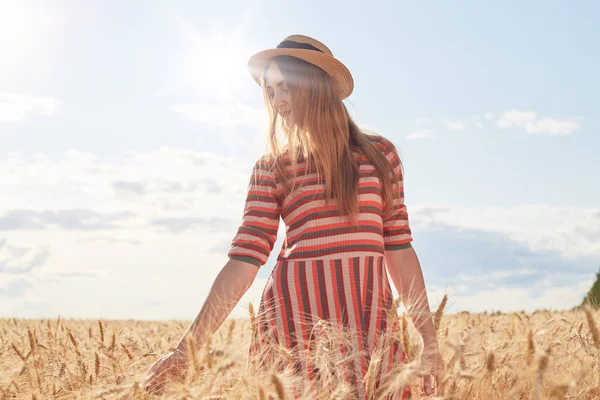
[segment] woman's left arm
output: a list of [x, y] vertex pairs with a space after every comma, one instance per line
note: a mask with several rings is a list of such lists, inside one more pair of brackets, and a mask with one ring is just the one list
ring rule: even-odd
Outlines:
[[[444, 367], [439, 348], [437, 335], [430, 309], [422, 269], [414, 247], [410, 246], [402, 249], [385, 251], [385, 261], [388, 272], [411, 318], [423, 341], [423, 350], [421, 356], [421, 363], [426, 370], [423, 382], [425, 395], [436, 394], [440, 395], [444, 393], [443, 379], [444, 375]], [[437, 386], [434, 390], [432, 375]]]
[[402, 300], [415, 326], [422, 338], [425, 346], [437, 345], [437, 336], [430, 310], [422, 269], [417, 255], [413, 247], [412, 246], [399, 250], [386, 250], [385, 255], [385, 260], [388, 272], [398, 292], [402, 296]]

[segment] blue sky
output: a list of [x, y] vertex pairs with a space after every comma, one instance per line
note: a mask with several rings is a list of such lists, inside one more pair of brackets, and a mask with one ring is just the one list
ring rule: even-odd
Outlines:
[[[406, 169], [406, 196], [417, 249], [434, 305], [448, 291], [451, 311], [568, 308], [579, 302], [600, 269], [600, 187], [595, 169], [600, 166], [599, 110], [600, 30], [597, 25], [600, 5], [594, 1], [418, 2], [289, 2], [250, 1], [212, 2], [107, 2], [25, 1], [0, 3], [0, 202], [0, 316], [140, 318], [193, 318], [225, 258], [226, 249], [240, 219], [248, 170], [265, 145], [262, 96], [244, 67], [249, 56], [295, 33], [307, 34], [324, 42], [353, 72], [356, 88], [347, 105], [358, 121], [392, 139], [399, 147]], [[272, 266], [272, 259], [234, 313], [244, 315], [244, 303], [257, 301]]]

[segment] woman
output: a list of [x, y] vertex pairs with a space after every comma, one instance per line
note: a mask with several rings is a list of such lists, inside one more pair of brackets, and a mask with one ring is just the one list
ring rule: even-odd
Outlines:
[[[167, 354], [150, 368], [145, 385], [146, 390], [161, 393], [165, 380], [180, 377], [187, 364], [188, 336], [201, 345], [217, 330], [252, 283], [258, 271], [267, 261], [276, 240], [280, 217], [286, 226], [285, 240], [276, 264], [263, 292], [249, 353], [253, 367], [264, 368], [286, 364], [277, 359], [283, 348], [292, 371], [315, 388], [325, 375], [338, 377], [348, 383], [354, 398], [365, 398], [380, 389], [406, 357], [398, 333], [398, 317], [387, 273], [391, 278], [423, 340], [422, 364], [428, 371], [423, 380], [425, 393], [430, 394], [439, 388], [443, 368], [420, 265], [414, 249], [404, 199], [402, 166], [395, 147], [384, 137], [363, 133], [350, 117], [343, 102], [353, 91], [353, 79], [347, 68], [320, 42], [307, 36], [293, 35], [282, 41], [276, 48], [260, 52], [249, 60], [250, 73], [262, 89], [271, 120], [269, 135], [271, 151], [255, 163], [249, 185], [243, 217], [228, 254], [229, 260], [217, 277], [203, 307], [173, 352]], [[344, 368], [333, 373], [316, 354], [328, 348], [330, 359], [335, 357]], [[339, 346], [319, 347], [320, 342], [334, 339], [346, 342]], [[410, 387], [397, 388], [394, 396], [410, 397]], [[372, 371], [371, 364], [378, 365], [377, 375], [367, 377]], [[284, 133], [284, 145], [278, 142], [278, 132]]]

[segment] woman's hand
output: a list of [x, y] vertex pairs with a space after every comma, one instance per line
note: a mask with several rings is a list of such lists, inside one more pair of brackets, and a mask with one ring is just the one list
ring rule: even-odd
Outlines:
[[177, 349], [168, 353], [153, 363], [153, 364], [149, 369], [143, 384], [143, 389], [150, 393], [158, 396], [162, 395], [168, 381], [183, 381], [188, 367], [188, 359], [185, 353]]
[[189, 361], [186, 340], [183, 339], [191, 334], [195, 339], [198, 350], [202, 345], [202, 341], [196, 338], [202, 339], [213, 334], [220, 326], [251, 285], [258, 272], [258, 268], [251, 263], [233, 260], [229, 260], [215, 279], [208, 296], [200, 311], [181, 339], [176, 350], [167, 354], [159, 359], [151, 366], [143, 383], [143, 389], [148, 392], [159, 395], [163, 393], [167, 382], [172, 379], [182, 381], [189, 367]]
[[437, 342], [434, 338], [432, 343], [425, 343], [421, 356], [421, 366], [423, 369], [423, 382], [424, 394], [428, 396], [435, 395], [443, 395], [444, 391], [443, 387], [444, 369], [444, 365]]

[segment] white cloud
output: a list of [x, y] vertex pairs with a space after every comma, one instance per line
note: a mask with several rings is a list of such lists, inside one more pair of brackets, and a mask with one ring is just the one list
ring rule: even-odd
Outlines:
[[[129, 152], [109, 162], [87, 153], [68, 151], [62, 160], [54, 161], [43, 155], [29, 156], [16, 152], [0, 161], [0, 241], [7, 244], [0, 251], [0, 292], [1, 314], [32, 317], [53, 316], [135, 318], [194, 318], [216, 275], [226, 260], [226, 251], [242, 215], [244, 197], [252, 163], [260, 154], [248, 154], [246, 159], [235, 159], [211, 153], [164, 148], [149, 152]], [[256, 302], [259, 280], [245, 298]], [[235, 315], [245, 315], [245, 309], [238, 307]], [[20, 268], [27, 268], [29, 273], [16, 275]]]
[[566, 135], [570, 134], [579, 128], [579, 124], [577, 122], [568, 120], [559, 120], [547, 117], [545, 117], [536, 121], [526, 124], [525, 128], [526, 132], [534, 134], [562, 135]]
[[554, 250], [568, 258], [591, 256], [597, 257], [600, 252], [600, 208], [558, 207], [547, 205], [526, 205], [507, 207], [462, 207], [446, 205], [413, 205], [411, 213], [411, 218], [418, 229], [427, 229], [431, 224], [444, 223], [457, 227], [505, 234], [510, 238], [527, 244], [531, 250]]
[[464, 124], [459, 121], [446, 121], [445, 124], [446, 127], [451, 130], [456, 131], [460, 131], [464, 129]]
[[480, 117], [481, 116], [475, 115], [471, 117], [471, 119], [474, 125], [479, 129], [483, 129], [484, 125]]
[[[193, 319], [209, 291], [211, 284], [226, 260], [225, 253], [211, 251], [211, 247], [223, 242], [232, 236], [230, 232], [212, 235], [200, 230], [186, 234], [176, 235], [139, 228], [116, 233], [107, 230], [105, 234], [117, 237], [134, 239], [140, 242], [137, 246], [127, 242], [111, 243], [79, 240], [88, 235], [84, 233], [55, 230], [44, 232], [19, 232], [11, 235], [11, 241], [23, 248], [28, 240], [52, 249], [52, 254], [44, 267], [23, 277], [30, 285], [22, 296], [7, 299], [0, 298], [2, 316], [10, 315], [28, 317], [54, 316], [90, 318], [184, 318]], [[15, 277], [0, 274], [0, 281], [10, 279], [2, 286], [6, 291], [15, 285]], [[156, 306], [143, 308], [137, 305], [156, 301]], [[23, 302], [28, 302], [42, 306], [23, 308]], [[257, 289], [255, 285], [250, 297], [255, 298]]]
[[211, 217], [217, 209], [226, 213], [232, 210], [226, 207], [234, 207], [239, 212], [239, 200], [244, 191], [252, 163], [260, 154], [249, 152], [246, 159], [235, 159], [212, 153], [177, 149], [162, 148], [146, 153], [128, 152], [115, 162], [106, 162], [88, 153], [68, 151], [62, 160], [53, 161], [43, 155], [30, 157], [15, 152], [0, 162], [0, 191], [11, 197], [0, 196], [0, 209], [11, 210], [18, 204], [20, 209], [37, 210], [60, 210], [84, 207], [102, 213], [129, 211], [137, 215], [152, 215], [158, 217], [175, 216], [179, 213], [192, 212], [194, 217]]
[[505, 129], [510, 128], [517, 128], [531, 134], [562, 135], [567, 135], [572, 133], [580, 127], [579, 123], [571, 119], [561, 119], [546, 116], [539, 118], [535, 111], [524, 111], [512, 110], [506, 112], [497, 122], [498, 127]]
[[50, 97], [43, 97], [20, 94], [0, 92], [0, 122], [19, 122], [35, 114], [43, 116], [55, 116], [61, 111], [62, 103], [60, 100]]
[[505, 113], [503, 117], [498, 120], [498, 126], [502, 128], [508, 128], [516, 126], [523, 126], [531, 122], [536, 120], [537, 116], [536, 112], [532, 111], [523, 112], [523, 111], [512, 110]]
[[600, 259], [600, 208], [554, 207], [550, 205], [502, 207], [465, 207], [437, 205], [413, 205], [408, 209], [416, 248], [421, 260], [428, 288], [441, 297], [442, 289], [450, 291], [453, 298], [454, 310], [484, 311], [495, 310], [509, 311], [516, 307], [530, 311], [539, 308], [565, 309], [578, 305], [595, 279]]
[[[439, 301], [446, 292], [449, 298], [447, 309], [449, 313], [465, 310], [473, 312], [495, 311], [510, 312], [517, 312], [521, 311], [530, 312], [540, 309], [564, 310], [581, 303], [583, 297], [592, 285], [594, 278], [568, 285], [542, 288], [541, 290], [535, 288], [519, 287], [504, 287], [485, 290], [472, 295], [466, 290], [458, 291], [450, 289], [438, 289], [430, 291], [430, 297]], [[432, 304], [438, 304], [434, 300]]]
[[[211, 153], [165, 148], [149, 152], [129, 152], [109, 162], [91, 154], [69, 150], [62, 160], [55, 161], [43, 155], [30, 156], [15, 152], [0, 162], [0, 223], [18, 221], [38, 224], [38, 230], [1, 223], [0, 238], [5, 244], [0, 253], [0, 263], [8, 267], [0, 276], [1, 314], [7, 315], [38, 317], [58, 315], [91, 318], [194, 318], [206, 296], [214, 278], [226, 260], [226, 250], [241, 217], [246, 186], [254, 154], [241, 161]], [[463, 228], [484, 232], [497, 232], [527, 246], [532, 251], [554, 250], [561, 257], [573, 259], [572, 266], [580, 257], [600, 255], [600, 209], [590, 209], [541, 206], [470, 208], [450, 206], [413, 205], [409, 211], [416, 236], [441, 223], [456, 227], [455, 231], [439, 233], [449, 236]], [[455, 280], [454, 272], [449, 271], [455, 304], [465, 309], [494, 305], [490, 293], [474, 293], [483, 280]], [[537, 278], [541, 269], [539, 263], [528, 265], [506, 265], [487, 274], [479, 273], [472, 276], [492, 276], [494, 281]], [[502, 295], [513, 294], [531, 306], [554, 304], [549, 295], [532, 294], [520, 288], [506, 288]], [[261, 275], [233, 314], [244, 317], [248, 300], [257, 304], [267, 276]], [[463, 242], [469, 245], [447, 261], [456, 266], [473, 261], [468, 259], [473, 242]], [[476, 262], [496, 257], [504, 248], [496, 249], [502, 242], [489, 242], [489, 248], [483, 250]], [[426, 275], [438, 263], [423, 263]], [[33, 266], [29, 272], [17, 271], [21, 266]], [[478, 303], [467, 303], [464, 296], [473, 297]], [[548, 293], [557, 294], [556, 290], [546, 284]], [[567, 293], [574, 302], [578, 295]], [[559, 266], [570, 265], [568, 259]], [[420, 254], [426, 260], [429, 253]]]
[[[457, 275], [450, 285], [439, 285], [426, 279], [427, 294], [431, 306], [434, 310], [442, 299], [444, 295], [448, 295], [448, 302], [445, 309], [447, 314], [463, 311], [476, 312], [492, 312], [496, 311], [509, 312], [531, 312], [542, 309], [565, 310], [580, 304], [583, 298], [595, 280], [595, 273], [590, 273], [588, 278], [577, 280], [567, 283], [545, 281], [537, 282], [533, 285], [513, 286], [498, 286], [494, 283], [501, 277], [526, 275], [532, 271], [497, 271], [491, 275], [491, 280], [489, 274], [475, 276]], [[427, 265], [423, 265], [424, 271], [427, 272]]]
[[430, 131], [426, 129], [422, 129], [424, 130], [415, 131], [408, 133], [406, 137], [407, 140], [414, 140], [430, 138], [431, 136], [431, 131]]
[[0, 238], [0, 274], [16, 275], [27, 274], [44, 264], [49, 256], [48, 248], [36, 249], [28, 247], [19, 247], [8, 244], [6, 239]]
[[[530, 134], [561, 135], [568, 135], [580, 128], [579, 122], [572, 118], [562, 118], [546, 116], [539, 117], [536, 112], [531, 110], [527, 111], [510, 110], [501, 115], [496, 121], [496, 125], [502, 129], [515, 128]], [[470, 119], [471, 123], [479, 129], [483, 129], [486, 125], [485, 123], [494, 119], [494, 115], [490, 112], [485, 112], [482, 116], [478, 115], [473, 115]], [[453, 120], [444, 121], [444, 125], [448, 130], [459, 131], [465, 129], [466, 125], [464, 122]], [[412, 138], [419, 138], [426, 137], [425, 130], [414, 132]]]
[[249, 127], [259, 129], [265, 129], [268, 123], [266, 110], [253, 108], [241, 103], [231, 104], [219, 104], [200, 103], [196, 104], [179, 104], [170, 106], [173, 112], [180, 113], [196, 121], [204, 123], [213, 126], [229, 128], [240, 126]]

